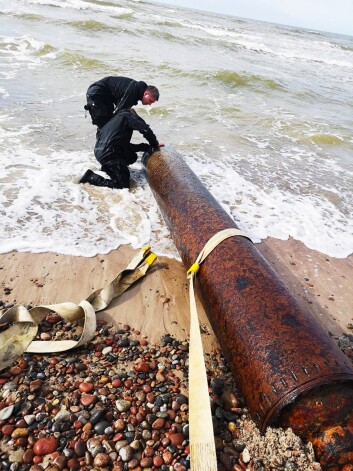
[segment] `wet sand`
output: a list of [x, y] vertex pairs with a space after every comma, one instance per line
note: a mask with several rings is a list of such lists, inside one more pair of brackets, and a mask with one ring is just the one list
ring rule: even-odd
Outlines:
[[297, 299], [304, 303], [305, 308], [322, 323], [325, 328], [334, 335], [353, 334], [353, 291], [350, 286], [353, 278], [353, 256], [343, 259], [337, 259], [309, 249], [302, 243], [292, 239], [285, 241], [274, 239], [268, 239], [257, 245], [258, 249], [274, 269], [281, 279], [284, 280], [291, 292], [295, 295]]
[[[78, 302], [88, 297], [91, 292], [103, 287], [118, 275], [125, 267], [136, 252], [129, 246], [123, 246], [111, 253], [90, 258], [68, 256], [51, 253], [43, 253], [39, 254], [14, 252], [0, 255], [0, 280], [1, 298], [5, 303], [31, 305], [51, 304], [67, 301]], [[353, 333], [353, 291], [350, 286], [353, 275], [353, 256], [346, 259], [336, 259], [308, 249], [300, 242], [294, 240], [282, 241], [275, 239], [267, 239], [256, 247], [305, 308], [323, 324], [328, 331], [335, 335]], [[118, 326], [127, 323], [144, 333], [153, 342], [158, 341], [163, 334], [168, 333], [179, 339], [187, 338], [189, 328], [188, 299], [188, 284], [185, 273], [187, 269], [178, 261], [159, 256], [152, 268], [145, 277], [132, 287], [98, 316]], [[206, 349], [213, 348], [217, 343], [211, 329], [205, 344]], [[207, 318], [200, 304], [198, 305], [201, 324], [208, 324]], [[9, 288], [8, 294], [4, 294], [4, 288]]]

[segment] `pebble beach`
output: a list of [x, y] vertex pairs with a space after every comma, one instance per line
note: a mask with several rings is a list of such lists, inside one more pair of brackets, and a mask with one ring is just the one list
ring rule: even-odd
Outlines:
[[[25, 355], [2, 376], [1, 430], [3, 447], [1, 458], [3, 469], [55, 470], [94, 469], [130, 470], [153, 469], [164, 471], [189, 469], [187, 365], [188, 359], [188, 342], [176, 340], [169, 336], [163, 336], [159, 345], [151, 345], [127, 325], [118, 330], [110, 328], [105, 321], [100, 321], [93, 342], [76, 352], [58, 356]], [[211, 369], [209, 373], [216, 446], [219, 454], [220, 469], [233, 470], [282, 468], [293, 469], [296, 461], [304, 469], [316, 469], [311, 448], [303, 447], [299, 439], [287, 431], [281, 440], [278, 432], [268, 432], [273, 455], [270, 459], [253, 459], [253, 446], [268, 453], [247, 414], [244, 403], [229, 374], [218, 349], [209, 358]], [[74, 326], [63, 326], [57, 316], [51, 316], [43, 323], [43, 327], [66, 332], [74, 330]], [[258, 441], [255, 445], [253, 434]]]
[[[188, 416], [188, 288], [182, 263], [159, 256], [156, 265], [147, 276], [111, 304], [107, 310], [97, 314], [97, 327], [93, 339], [83, 347], [60, 354], [23, 354], [16, 363], [0, 373], [0, 469], [16, 471], [98, 470], [155, 470], [166, 471], [190, 469], [190, 458]], [[228, 368], [203, 309], [198, 305], [207, 372], [219, 471], [272, 470], [319, 470], [311, 445], [303, 443], [291, 430], [268, 429], [264, 435], [259, 432], [248, 413], [245, 402]], [[56, 254], [29, 254], [13, 253], [0, 255], [0, 267], [5, 276], [1, 286], [1, 308], [3, 312], [13, 304], [34, 305], [70, 300], [76, 302], [114, 277], [136, 251], [126, 245], [109, 255], [90, 258], [60, 256]], [[261, 246], [263, 254], [295, 292], [315, 315], [320, 316], [322, 308], [315, 298], [327, 305], [324, 322], [329, 332], [352, 360], [353, 344], [349, 319], [341, 318], [341, 323], [333, 321], [338, 309], [342, 309], [347, 299], [340, 301], [337, 277], [348, 281], [353, 263], [337, 264], [335, 259], [320, 260], [318, 253], [308, 252], [303, 246], [301, 254], [295, 241], [286, 243], [285, 256], [275, 240]], [[55, 313], [48, 315], [40, 325], [37, 338], [41, 340], [71, 338], [81, 335], [82, 326], [78, 323], [66, 323]], [[315, 265], [315, 271], [322, 270], [335, 277], [334, 285], [310, 278], [311, 263]], [[352, 315], [350, 307], [346, 305], [347, 316]], [[324, 286], [332, 291], [327, 297]]]

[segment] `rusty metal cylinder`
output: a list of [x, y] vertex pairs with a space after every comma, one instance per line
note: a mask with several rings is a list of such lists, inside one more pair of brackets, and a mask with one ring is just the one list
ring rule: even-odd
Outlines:
[[[353, 462], [353, 440], [339, 439], [346, 433], [353, 438], [353, 369], [352, 364], [317, 321], [302, 307], [259, 252], [251, 241], [243, 237], [230, 237], [218, 245], [202, 264], [197, 276], [197, 286], [201, 301], [230, 368], [245, 398], [251, 415], [262, 431], [268, 426], [289, 426], [305, 440], [311, 441], [324, 469], [344, 469], [343, 466]], [[192, 265], [201, 250], [210, 238], [222, 229], [237, 228], [236, 224], [204, 186], [179, 154], [169, 149], [144, 156], [144, 165], [147, 178], [186, 269]], [[335, 434], [336, 426], [344, 428], [344, 433]], [[337, 452], [332, 452], [333, 435]]]

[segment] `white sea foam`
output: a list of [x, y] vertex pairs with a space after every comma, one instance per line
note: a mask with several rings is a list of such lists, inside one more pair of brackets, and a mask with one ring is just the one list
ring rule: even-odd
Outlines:
[[2, 47], [1, 48], [2, 54], [15, 58], [15, 62], [10, 63], [9, 65], [17, 68], [24, 62], [28, 63], [28, 67], [31, 67], [31, 63], [35, 65], [39, 63], [41, 59], [33, 54], [35, 52], [40, 50], [44, 45], [44, 43], [34, 39], [34, 38], [26, 35], [22, 37], [3, 37], [0, 42]]
[[[54, 152], [44, 157], [19, 145], [14, 153], [6, 153], [0, 176], [3, 190], [0, 202], [0, 212], [2, 219], [0, 238], [0, 252], [13, 250], [39, 252], [50, 251], [73, 255], [90, 256], [100, 253], [106, 253], [122, 244], [130, 243], [136, 248], [150, 243], [157, 253], [177, 257], [177, 253], [138, 163], [132, 166], [133, 190], [112, 190], [79, 185], [73, 176], [81, 175], [85, 170], [89, 156], [83, 152]], [[326, 201], [277, 189], [265, 190], [248, 181], [228, 166], [218, 162], [216, 166], [212, 162], [199, 161], [191, 156], [186, 160], [223, 207], [234, 219], [240, 228], [248, 232], [256, 243], [269, 236], [286, 240], [292, 237], [303, 241], [308, 247], [338, 257], [345, 257], [353, 251], [353, 223]]]
[[270, 237], [286, 240], [290, 237], [303, 241], [309, 248], [326, 253], [332, 256], [345, 258], [353, 252], [353, 223], [352, 219], [344, 215], [333, 205], [323, 198], [302, 195], [298, 192], [295, 196], [292, 191], [286, 191], [275, 188], [265, 190], [258, 185], [251, 183], [228, 166], [218, 162], [216, 171], [214, 166], [203, 162], [201, 166], [195, 159], [187, 158], [188, 163], [194, 171], [206, 185], [210, 191], [237, 223], [241, 229], [248, 232], [254, 242], [259, 242], [263, 239]]
[[[10, 2], [0, 0], [0, 58], [0, 98], [3, 103], [0, 119], [0, 143], [2, 151], [0, 206], [0, 252], [15, 250], [39, 252], [47, 251], [86, 256], [105, 253], [127, 242], [136, 248], [149, 243], [157, 254], [179, 257], [138, 161], [132, 168], [132, 190], [113, 190], [77, 184], [77, 180], [88, 167], [100, 171], [92, 152], [95, 130], [83, 113], [86, 88], [103, 74], [120, 74], [155, 83], [161, 90], [161, 99], [152, 108], [138, 107], [139, 112], [150, 124], [160, 140], [180, 152], [197, 175], [237, 224], [257, 242], [269, 236], [282, 239], [293, 237], [302, 241], [309, 247], [336, 257], [345, 257], [353, 252], [352, 223], [352, 154], [351, 41], [273, 26], [170, 9], [142, 2], [129, 3], [127, 8], [118, 3], [72, 0], [14, 0]], [[110, 27], [97, 30], [81, 28], [76, 25], [93, 20]]]
[[90, 160], [92, 168], [98, 169], [98, 164], [85, 152], [52, 152], [44, 156], [21, 145], [20, 137], [31, 132], [32, 127], [26, 126], [19, 132], [3, 131], [0, 135], [0, 145], [6, 143], [0, 175], [2, 190], [0, 194], [0, 211], [2, 222], [0, 229], [0, 252], [4, 253], [13, 250], [39, 252], [53, 251], [64, 254], [88, 256], [109, 252], [120, 245], [129, 243], [136, 248], [152, 242], [158, 253], [178, 256], [160, 216], [151, 192], [144, 178], [139, 163], [132, 167], [132, 178], [136, 181], [135, 188], [130, 192], [126, 190], [116, 191], [77, 184], [78, 177], [84, 173]]
[[133, 11], [131, 9], [119, 6], [110, 5], [102, 3], [88, 2], [80, 0], [27, 0], [27, 4], [49, 6], [53, 6], [68, 9], [85, 10], [89, 10], [114, 13], [115, 14], [121, 14], [130, 13]]
[[1, 87], [0, 88], [0, 94], [3, 98], [8, 97], [9, 97], [9, 94], [7, 90]]
[[306, 38], [298, 38], [297, 36], [287, 37], [279, 43], [276, 35], [271, 35], [271, 31], [266, 31], [264, 35], [262, 31], [255, 34], [251, 31], [244, 32], [238, 29], [232, 28], [225, 28], [221, 26], [216, 27], [210, 24], [197, 22], [190, 20], [179, 21], [181, 25], [190, 30], [197, 30], [224, 41], [226, 40], [230, 44], [241, 46], [252, 51], [259, 52], [293, 60], [303, 60], [323, 63], [332, 66], [353, 68], [353, 60], [351, 51], [339, 50], [328, 42], [314, 38], [309, 44]]

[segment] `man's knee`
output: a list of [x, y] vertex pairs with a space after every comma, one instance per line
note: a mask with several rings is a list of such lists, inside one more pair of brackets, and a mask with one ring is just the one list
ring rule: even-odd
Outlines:
[[130, 165], [136, 162], [138, 158], [136, 152], [128, 148], [127, 148], [124, 153], [124, 163], [126, 163], [126, 165]]
[[130, 172], [127, 166], [117, 162], [118, 161], [110, 161], [101, 165], [101, 170], [105, 172], [112, 180], [115, 184], [117, 188], [130, 188]]

